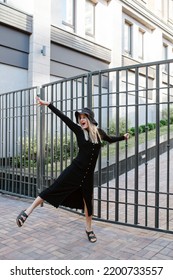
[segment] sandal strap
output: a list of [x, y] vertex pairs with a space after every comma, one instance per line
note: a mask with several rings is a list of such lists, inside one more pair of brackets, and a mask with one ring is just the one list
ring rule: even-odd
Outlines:
[[17, 220], [17, 224], [20, 226], [22, 226], [22, 223], [24, 223], [28, 217], [28, 216], [25, 212], [25, 210], [22, 210], [20, 214], [18, 215]]
[[[93, 231], [88, 232], [87, 230], [86, 233], [90, 242], [94, 242], [97, 240], [96, 236]], [[95, 241], [93, 241], [93, 240], [94, 240]]]

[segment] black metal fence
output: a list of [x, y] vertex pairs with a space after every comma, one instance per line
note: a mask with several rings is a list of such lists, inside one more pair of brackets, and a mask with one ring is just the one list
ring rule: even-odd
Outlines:
[[77, 153], [76, 139], [72, 132], [46, 107], [36, 107], [35, 97], [38, 93], [42, 99], [49, 100], [75, 122], [74, 112], [83, 107], [92, 107], [99, 124], [108, 134], [123, 134], [128, 131], [131, 136], [129, 140], [109, 145], [104, 142], [95, 171], [94, 190], [94, 216], [100, 220], [173, 232], [173, 171], [172, 151], [173, 143], [173, 60], [169, 60], [150, 63], [97, 71], [71, 78], [44, 85], [40, 89], [34, 88], [0, 95], [0, 190], [4, 192], [33, 197], [41, 190], [50, 185], [53, 181], [71, 161]]

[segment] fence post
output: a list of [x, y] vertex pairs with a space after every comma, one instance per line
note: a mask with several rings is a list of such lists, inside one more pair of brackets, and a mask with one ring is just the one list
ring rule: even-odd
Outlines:
[[138, 66], [135, 70], [135, 182], [134, 191], [135, 189], [134, 198], [134, 224], [137, 225], [138, 223], [138, 192], [139, 186], [138, 188], [139, 180], [139, 173], [138, 175], [139, 169], [138, 171], [139, 165], [139, 134], [138, 130], [139, 124], [139, 70]]
[[160, 144], [159, 146], [160, 138], [160, 66], [158, 63], [156, 66], [156, 153], [155, 166], [156, 164], [155, 171], [155, 228], [159, 228], [159, 189], [160, 182], [159, 184], [160, 174], [160, 167], [159, 169], [160, 162], [159, 157], [160, 159]]
[[90, 108], [92, 108], [92, 74], [90, 73], [88, 73], [87, 78], [87, 106]]
[[[117, 142], [116, 145], [116, 166], [115, 170], [116, 174], [115, 187], [115, 221], [118, 221], [119, 219], [119, 142]], [[116, 134], [119, 135], [119, 112], [120, 94], [120, 82], [119, 84], [120, 77], [120, 73], [118, 70], [116, 73]]]
[[[45, 177], [45, 151], [44, 147], [45, 141], [45, 110], [44, 106], [40, 107], [38, 105], [37, 110], [37, 194], [43, 190], [44, 183]], [[40, 96], [41, 100], [42, 98], [43, 100], [45, 95], [44, 88], [39, 88], [38, 86], [37, 91], [37, 95]]]

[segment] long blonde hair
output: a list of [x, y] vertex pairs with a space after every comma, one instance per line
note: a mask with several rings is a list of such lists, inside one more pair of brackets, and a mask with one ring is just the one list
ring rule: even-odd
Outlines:
[[83, 130], [85, 138], [86, 141], [90, 140], [91, 142], [96, 144], [100, 142], [101, 142], [101, 137], [97, 128], [97, 126], [90, 121], [89, 118], [87, 118], [88, 122], [88, 130], [84, 129]]

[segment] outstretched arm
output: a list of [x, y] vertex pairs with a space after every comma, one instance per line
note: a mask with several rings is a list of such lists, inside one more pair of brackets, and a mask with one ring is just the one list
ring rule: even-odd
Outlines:
[[113, 143], [124, 140], [128, 140], [129, 138], [129, 133], [126, 133], [122, 136], [110, 136], [105, 133], [102, 129], [99, 129], [99, 132], [101, 136], [102, 140], [106, 141], [110, 143]]
[[79, 128], [80, 127], [76, 124], [69, 118], [65, 115], [50, 102], [42, 100], [37, 96], [36, 98], [38, 105], [44, 106], [48, 106], [52, 111], [54, 113], [74, 132], [76, 132]]

